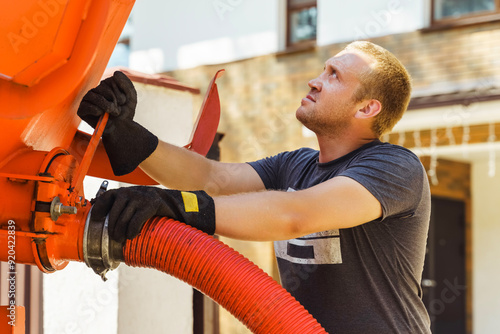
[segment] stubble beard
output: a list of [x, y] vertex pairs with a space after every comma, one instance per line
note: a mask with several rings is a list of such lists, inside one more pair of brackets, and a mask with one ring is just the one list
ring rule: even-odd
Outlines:
[[[332, 138], [337, 138], [342, 136], [350, 126], [351, 118], [350, 114], [347, 111], [345, 107], [340, 110], [335, 112], [338, 114], [333, 119], [331, 115], [321, 115], [314, 108], [312, 111], [300, 113], [297, 109], [296, 117], [304, 126], [313, 132], [318, 136]], [[335, 111], [330, 112], [334, 113]]]

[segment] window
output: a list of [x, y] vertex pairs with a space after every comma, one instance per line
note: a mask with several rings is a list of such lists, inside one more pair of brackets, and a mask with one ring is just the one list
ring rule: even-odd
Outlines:
[[287, 0], [287, 47], [289, 47], [314, 44], [316, 39], [317, 19], [317, 11], [316, 0], [313, 1], [309, 0]]
[[434, 27], [450, 27], [460, 25], [464, 25], [485, 22], [496, 20], [500, 20], [500, 0], [432, 0], [432, 10], [431, 25]]

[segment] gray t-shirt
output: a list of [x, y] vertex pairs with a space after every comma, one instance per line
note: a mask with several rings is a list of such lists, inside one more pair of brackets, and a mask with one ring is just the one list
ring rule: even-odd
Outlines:
[[306, 148], [290, 152], [284, 152], [272, 157], [249, 163], [258, 173], [268, 190], [295, 191], [308, 188], [337, 176], [346, 176], [358, 182], [373, 194], [381, 204], [383, 213], [381, 218], [352, 228], [331, 230], [312, 234], [296, 239], [275, 242], [275, 250], [282, 284], [323, 326], [328, 332], [344, 334], [430, 333], [430, 319], [422, 301], [421, 281], [430, 215], [430, 191], [425, 171], [418, 158], [405, 148], [376, 140], [336, 160], [325, 163], [318, 163], [318, 151]]

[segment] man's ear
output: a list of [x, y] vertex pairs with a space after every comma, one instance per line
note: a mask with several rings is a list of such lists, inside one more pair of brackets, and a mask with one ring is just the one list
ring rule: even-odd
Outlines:
[[372, 100], [366, 100], [360, 103], [360, 109], [358, 109], [357, 113], [356, 111], [355, 118], [365, 119], [373, 117], [377, 115], [378, 115], [381, 110], [382, 107], [381, 102], [375, 99], [370, 99]]

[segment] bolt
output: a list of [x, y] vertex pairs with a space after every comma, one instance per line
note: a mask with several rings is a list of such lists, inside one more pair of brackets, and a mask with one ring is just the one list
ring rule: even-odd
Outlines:
[[55, 197], [52, 202], [50, 211], [52, 220], [57, 221], [58, 218], [63, 214], [76, 214], [77, 212], [77, 208], [73, 206], [66, 206], [61, 203], [58, 197]]
[[77, 208], [72, 206], [65, 206], [60, 203], [56, 206], [55, 211], [61, 214], [76, 214], [77, 212]]

